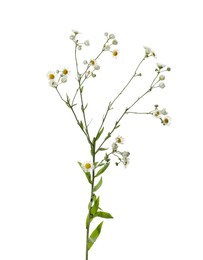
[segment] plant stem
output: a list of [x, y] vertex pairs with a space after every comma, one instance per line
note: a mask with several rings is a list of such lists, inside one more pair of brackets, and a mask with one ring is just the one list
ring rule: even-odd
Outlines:
[[[92, 173], [92, 177], [91, 192], [89, 206], [88, 218], [87, 222], [86, 241], [86, 260], [88, 260], [88, 241], [89, 237], [90, 223], [90, 219], [91, 209], [93, 201], [94, 191], [94, 184], [95, 174], [95, 170], [93, 167]], [[92, 145], [91, 149], [92, 151], [93, 165], [95, 165], [95, 141]]]

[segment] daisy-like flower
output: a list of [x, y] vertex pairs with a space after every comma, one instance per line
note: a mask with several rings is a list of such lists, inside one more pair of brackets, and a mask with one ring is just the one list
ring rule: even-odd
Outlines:
[[94, 167], [92, 163], [88, 161], [87, 161], [83, 163], [82, 166], [85, 172], [90, 172]]
[[91, 59], [89, 63], [90, 65], [95, 66], [97, 64], [95, 59]]
[[117, 45], [118, 43], [118, 42], [115, 38], [112, 42], [113, 45]]
[[157, 118], [160, 118], [161, 117], [161, 113], [160, 110], [156, 109], [152, 112], [152, 115]]
[[95, 70], [99, 70], [100, 68], [101, 67], [97, 64], [93, 66], [95, 67], [94, 68]]
[[130, 155], [130, 153], [126, 151], [125, 151], [121, 153], [123, 158], [124, 159], [128, 158]]
[[110, 34], [109, 37], [111, 39], [115, 39], [115, 35], [114, 34]]
[[115, 141], [112, 145], [112, 148], [113, 152], [116, 152], [118, 148], [117, 142], [116, 144]]
[[104, 51], [109, 51], [110, 49], [110, 45], [105, 45], [103, 48]]
[[123, 163], [125, 167], [125, 168], [129, 165], [130, 161], [128, 157], [127, 157], [123, 159]]
[[159, 80], [165, 80], [165, 75], [160, 75], [159, 78]]
[[162, 120], [163, 125], [170, 125], [171, 123], [171, 118], [169, 116], [165, 116]]
[[160, 113], [163, 115], [167, 115], [168, 114], [166, 110], [166, 108], [162, 108], [164, 109], [160, 110]]
[[115, 141], [116, 139], [116, 143], [121, 144], [125, 143], [124, 142], [124, 138], [121, 136], [117, 136], [119, 137], [116, 137]]
[[51, 80], [55, 80], [56, 76], [56, 73], [52, 71], [49, 71], [47, 74], [48, 79]]
[[62, 70], [62, 76], [68, 76], [70, 73], [69, 69], [66, 67], [65, 66]]
[[117, 50], [113, 50], [112, 52], [112, 56], [115, 58], [117, 58], [119, 54], [119, 51]]
[[165, 83], [161, 82], [162, 83], [159, 83], [158, 87], [163, 89], [164, 87], [165, 89]]
[[86, 40], [84, 43], [85, 46], [90, 46], [90, 44], [89, 40]]
[[58, 83], [54, 80], [50, 80], [49, 83], [50, 86], [56, 88], [58, 87]]
[[62, 83], [66, 83], [68, 78], [66, 77], [68, 76], [62, 76], [61, 81]]
[[165, 64], [157, 63], [157, 67], [160, 69], [164, 68], [165, 67], [167, 66]]
[[152, 51], [151, 48], [150, 48], [146, 46], [144, 46], [145, 52], [146, 55], [150, 55]]

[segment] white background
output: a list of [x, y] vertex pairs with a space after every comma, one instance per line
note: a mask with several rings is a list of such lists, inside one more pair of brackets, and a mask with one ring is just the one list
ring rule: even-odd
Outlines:
[[0, 150], [1, 154], [0, 175], [0, 260], [65, 260], [69, 259], [78, 260], [85, 259], [85, 220], [89, 195], [89, 187], [76, 162], [90, 159], [88, 146], [72, 115], [58, 97], [54, 90], [48, 86], [46, 76], [47, 70], [53, 70], [68, 66], [71, 71], [70, 81], [64, 87], [63, 91], [70, 91], [75, 88], [75, 70], [73, 56], [73, 45], [69, 38], [72, 28], [81, 31], [81, 40], [89, 39], [92, 46], [81, 52], [81, 57], [94, 58], [104, 42], [103, 32], [107, 31], [116, 35], [119, 45], [120, 56], [115, 61], [108, 52], [100, 60], [101, 70], [96, 78], [89, 81], [84, 99], [89, 102], [88, 119], [93, 120], [90, 126], [93, 130], [99, 123], [108, 102], [112, 100], [129, 78], [143, 55], [143, 45], [149, 46], [157, 52], [157, 60], [151, 60], [139, 70], [143, 73], [142, 79], [136, 79], [116, 105], [107, 121], [106, 132], [111, 129], [120, 111], [142, 92], [151, 79], [156, 61], [165, 63], [173, 69], [166, 76], [166, 88], [156, 90], [140, 102], [137, 111], [150, 111], [155, 104], [166, 107], [172, 119], [171, 127], [163, 127], [157, 119], [147, 116], [127, 116], [113, 138], [118, 134], [124, 136], [125, 140], [124, 150], [129, 150], [131, 154], [131, 161], [128, 168], [112, 166], [104, 175], [104, 183], [98, 193], [101, 197], [101, 207], [113, 215], [115, 220], [105, 220], [101, 235], [90, 252], [90, 260], [110, 259], [165, 260], [203, 260], [203, 216], [202, 201], [203, 197], [202, 136], [202, 45], [202, 14], [201, 1], [146, 1], [78, 1], [51, 1], [12, 1], [1, 2], [0, 15], [1, 36], [0, 61], [1, 70], [0, 93]]

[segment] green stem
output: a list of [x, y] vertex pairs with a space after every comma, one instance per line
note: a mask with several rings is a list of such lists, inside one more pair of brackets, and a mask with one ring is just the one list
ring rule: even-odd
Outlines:
[[[88, 243], [90, 227], [90, 220], [91, 208], [93, 203], [94, 189], [94, 184], [95, 174], [95, 170], [94, 167], [92, 171], [92, 175], [91, 192], [89, 206], [88, 218], [87, 222], [86, 239], [86, 260], [88, 260]], [[94, 142], [91, 147], [92, 152], [93, 164], [94, 166], [95, 164], [95, 142]]]

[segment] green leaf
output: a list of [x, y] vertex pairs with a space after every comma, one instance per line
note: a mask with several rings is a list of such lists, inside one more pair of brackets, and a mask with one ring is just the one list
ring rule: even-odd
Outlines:
[[110, 163], [109, 162], [107, 163], [99, 170], [95, 176], [96, 177], [102, 174], [108, 167]]
[[90, 249], [95, 242], [99, 236], [100, 235], [103, 223], [103, 221], [102, 221], [91, 234], [89, 238], [88, 239], [88, 250]]
[[93, 216], [97, 213], [99, 205], [99, 196], [95, 201], [93, 207], [91, 209], [91, 211], [90, 211]]
[[93, 219], [93, 218], [90, 214], [90, 218], [89, 219], [89, 215], [88, 213], [86, 220], [86, 228], [90, 227], [89, 226], [89, 225]]
[[113, 217], [110, 213], [99, 211], [101, 212], [97, 212], [94, 217], [108, 218], [113, 218]]
[[90, 172], [86, 172], [82, 166], [82, 163], [80, 162], [78, 162], [79, 165], [85, 174], [87, 179], [90, 184], [92, 184], [91, 180], [91, 176]]
[[102, 177], [101, 177], [98, 183], [97, 184], [96, 186], [95, 184], [93, 191], [95, 192], [101, 187], [102, 183]]
[[98, 151], [103, 151], [108, 150], [108, 148], [99, 148]]
[[102, 128], [98, 133], [96, 137], [96, 140], [98, 140], [103, 132], [104, 131], [104, 127], [102, 127]]

